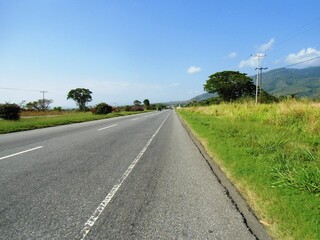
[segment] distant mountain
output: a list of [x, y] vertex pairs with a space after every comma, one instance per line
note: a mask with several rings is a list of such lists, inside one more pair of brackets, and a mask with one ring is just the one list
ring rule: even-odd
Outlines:
[[200, 101], [205, 100], [209, 98], [215, 97], [218, 95], [215, 93], [206, 93], [199, 95], [195, 97], [194, 97], [188, 101]]
[[[301, 69], [283, 68], [272, 70], [267, 72], [263, 72], [262, 79], [262, 88], [269, 93], [277, 97], [282, 96], [286, 96], [294, 94], [299, 97], [316, 98], [320, 98], [320, 66], [318, 67], [312, 67]], [[205, 100], [209, 98], [216, 97], [218, 94], [206, 93], [194, 97], [187, 102]], [[251, 76], [255, 84], [255, 76]]]
[[[282, 96], [292, 95], [293, 94], [299, 97], [316, 98], [320, 98], [320, 66], [318, 67], [312, 67], [301, 69], [283, 68], [272, 70], [267, 72], [263, 72], [262, 79], [262, 88], [271, 94], [277, 97]], [[251, 78], [255, 79], [255, 75]]]

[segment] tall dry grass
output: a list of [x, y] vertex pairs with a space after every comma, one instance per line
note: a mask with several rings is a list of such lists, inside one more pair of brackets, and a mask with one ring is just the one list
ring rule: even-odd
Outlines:
[[230, 119], [250, 121], [258, 122], [280, 127], [287, 127], [310, 134], [320, 134], [320, 103], [308, 101], [287, 100], [283, 102], [275, 104], [261, 104], [255, 105], [254, 103], [250, 102], [242, 104], [238, 103], [225, 103], [218, 105], [212, 105], [208, 107], [190, 107], [189, 110], [193, 112], [210, 115], [217, 117], [226, 117]]

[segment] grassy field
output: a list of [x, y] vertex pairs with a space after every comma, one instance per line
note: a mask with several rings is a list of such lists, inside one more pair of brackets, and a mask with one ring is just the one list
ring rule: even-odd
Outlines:
[[141, 111], [137, 112], [113, 112], [109, 114], [103, 115], [95, 115], [90, 112], [58, 112], [48, 111], [46, 112], [22, 112], [22, 118], [18, 121], [0, 120], [0, 134], [35, 129], [40, 128], [49, 127], [74, 123], [110, 118], [135, 114], [142, 113]]
[[205, 107], [194, 107], [181, 109], [178, 112], [206, 148], [208, 152], [242, 194], [253, 209], [272, 237], [276, 239], [320, 239], [320, 103], [288, 101], [271, 105], [237, 104], [224, 104]]

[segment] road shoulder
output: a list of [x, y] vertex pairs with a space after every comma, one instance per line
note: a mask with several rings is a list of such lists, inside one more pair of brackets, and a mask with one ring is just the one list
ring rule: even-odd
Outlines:
[[203, 146], [195, 136], [181, 117], [177, 114], [178, 118], [192, 140], [199, 150], [201, 154], [206, 161], [209, 165], [212, 171], [217, 178], [220, 183], [225, 189], [228, 196], [231, 200], [242, 216], [245, 221], [245, 223], [255, 237], [260, 240], [272, 240], [263, 226], [258, 219], [254, 212], [241, 195], [240, 193], [233, 185], [222, 171], [220, 168], [208, 154]]

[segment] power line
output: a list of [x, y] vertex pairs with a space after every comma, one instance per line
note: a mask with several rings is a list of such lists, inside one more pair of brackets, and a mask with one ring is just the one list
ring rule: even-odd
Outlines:
[[[291, 32], [292, 33], [287, 34], [288, 37], [286, 38], [284, 37], [282, 41], [281, 38], [277, 45], [278, 46], [280, 46], [285, 43], [296, 37], [297, 37], [320, 26], [320, 17], [317, 18], [301, 26], [296, 30]], [[310, 24], [313, 24], [312, 26], [306, 29], [305, 27], [310, 26]], [[314, 24], [313, 23], [317, 22], [318, 23]]]
[[28, 91], [39, 92], [43, 92], [41, 90], [27, 89], [14, 88], [10, 88], [0, 87], [0, 89], [6, 90], [10, 90], [23, 91]]
[[319, 56], [306, 60], [296, 63], [288, 65], [282, 68], [292, 67], [290, 66], [292, 66], [307, 62], [320, 58], [320, 56]]
[[42, 93], [42, 103], [44, 107], [45, 97], [45, 93], [49, 92], [48, 91], [40, 90], [26, 89], [12, 88], [8, 88], [0, 87], [0, 89], [8, 90], [21, 91], [27, 91], [38, 92]]

